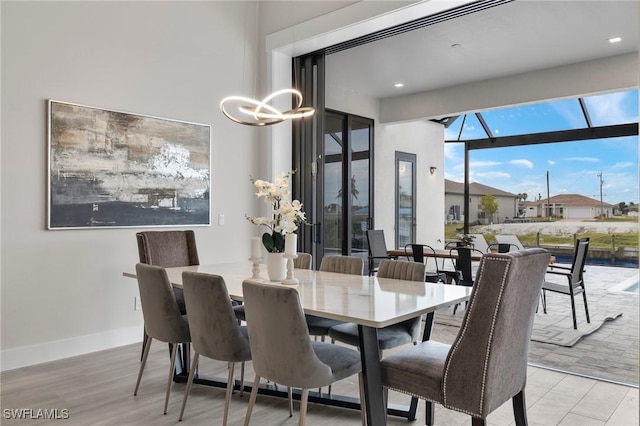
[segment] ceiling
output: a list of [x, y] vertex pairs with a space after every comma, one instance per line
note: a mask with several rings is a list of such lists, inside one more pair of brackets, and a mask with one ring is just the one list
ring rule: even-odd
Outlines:
[[[548, 1], [519, 0], [485, 10], [328, 55], [326, 59], [326, 83], [340, 87], [348, 87], [359, 94], [375, 98], [384, 98], [426, 91], [541, 69], [634, 52], [638, 52], [639, 40], [639, 10], [637, 1]], [[611, 44], [608, 40], [613, 37], [622, 37], [621, 42]], [[401, 81], [405, 86], [397, 89], [392, 85]]]

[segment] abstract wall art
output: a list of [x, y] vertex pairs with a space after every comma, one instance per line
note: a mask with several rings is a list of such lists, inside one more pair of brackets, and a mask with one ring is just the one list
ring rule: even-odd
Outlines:
[[48, 229], [201, 225], [210, 225], [211, 126], [207, 125], [108, 110], [53, 100], [48, 100], [48, 188], [49, 192]]

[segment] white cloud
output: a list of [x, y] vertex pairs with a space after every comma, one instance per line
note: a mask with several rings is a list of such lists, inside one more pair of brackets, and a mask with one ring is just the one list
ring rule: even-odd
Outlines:
[[547, 163], [550, 165], [555, 165], [556, 163], [555, 161], [551, 160], [547, 160]]
[[568, 157], [570, 158], [565, 158], [564, 160], [568, 161], [572, 161], [591, 162], [593, 163], [600, 162], [600, 159], [592, 157]]
[[511, 178], [510, 174], [503, 172], [493, 171], [495, 172], [487, 172], [477, 173], [477, 176], [482, 178], [493, 179], [509, 179]]
[[444, 143], [444, 153], [445, 159], [452, 161], [462, 161], [462, 157], [463, 157], [462, 153], [464, 150], [464, 145], [456, 143]]
[[509, 161], [509, 164], [526, 167], [527, 168], [532, 169], [534, 165], [533, 164], [532, 162], [526, 159], [515, 159], [517, 160], [513, 160]]
[[487, 167], [500, 165], [502, 164], [501, 162], [491, 161], [471, 161], [470, 163], [470, 167]]
[[636, 121], [638, 117], [631, 114], [633, 109], [628, 107], [628, 103], [631, 98], [636, 92], [633, 91], [629, 92], [619, 92], [585, 98], [586, 105], [593, 121], [599, 125], [606, 125], [631, 122]]
[[612, 169], [614, 169], [618, 170], [624, 168], [635, 166], [637, 165], [637, 163], [629, 162], [619, 162], [612, 166]]

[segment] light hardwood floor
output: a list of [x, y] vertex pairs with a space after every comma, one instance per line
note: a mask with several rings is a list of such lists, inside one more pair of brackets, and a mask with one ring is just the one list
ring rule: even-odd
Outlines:
[[[0, 377], [1, 391], [2, 425], [37, 425], [55, 422], [59, 425], [221, 425], [225, 390], [193, 385], [183, 422], [178, 423], [178, 418], [185, 387], [183, 383], [173, 384], [168, 414], [163, 416], [162, 411], [169, 360], [167, 346], [154, 341], [138, 395], [132, 396], [139, 364], [140, 345], [131, 345], [48, 363], [3, 372]], [[639, 398], [638, 389], [537, 368], [529, 367], [526, 394], [529, 423], [533, 425], [605, 425], [628, 426], [639, 424], [638, 415]], [[294, 407], [294, 417], [289, 419], [286, 401], [258, 395], [252, 418], [252, 425], [296, 425], [298, 405]], [[309, 404], [307, 420], [308, 425], [360, 425], [360, 413], [355, 411]], [[70, 417], [65, 420], [7, 419], [10, 409], [32, 409], [35, 416], [38, 409], [67, 409]], [[248, 398], [247, 392], [242, 398], [237, 391], [232, 397], [229, 421], [229, 425], [241, 425], [245, 415]], [[470, 425], [470, 417], [436, 406], [436, 425]], [[489, 416], [488, 423], [494, 425], [513, 425], [513, 416], [509, 402]], [[226, 376], [226, 364], [201, 358], [200, 374]], [[332, 392], [358, 396], [357, 379], [355, 375], [334, 385]], [[391, 402], [403, 403], [408, 399], [405, 395], [390, 393]], [[389, 417], [389, 425], [405, 425], [407, 420]], [[424, 408], [421, 404], [416, 425], [424, 423]], [[253, 373], [248, 362], [246, 381], [252, 381]]]

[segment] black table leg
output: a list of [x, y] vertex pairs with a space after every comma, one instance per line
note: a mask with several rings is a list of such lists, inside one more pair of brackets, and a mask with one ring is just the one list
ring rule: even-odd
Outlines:
[[376, 425], [386, 425], [386, 408], [384, 404], [380, 365], [380, 358], [376, 328], [358, 325], [360, 350], [363, 376], [367, 423], [369, 426]]

